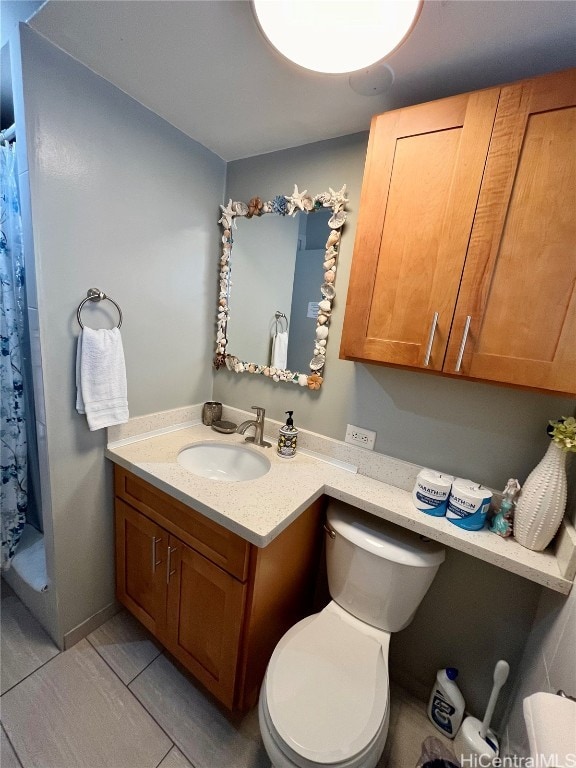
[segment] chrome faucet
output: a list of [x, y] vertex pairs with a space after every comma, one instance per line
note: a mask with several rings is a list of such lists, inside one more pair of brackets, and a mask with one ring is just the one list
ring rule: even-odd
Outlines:
[[258, 446], [265, 447], [271, 447], [271, 443], [264, 441], [263, 437], [264, 435], [265, 409], [257, 406], [252, 406], [252, 409], [256, 411], [256, 419], [252, 420], [246, 420], [237, 427], [236, 432], [243, 435], [247, 429], [253, 426], [255, 428], [255, 432], [254, 436], [249, 436], [245, 438], [245, 442], [251, 442]]

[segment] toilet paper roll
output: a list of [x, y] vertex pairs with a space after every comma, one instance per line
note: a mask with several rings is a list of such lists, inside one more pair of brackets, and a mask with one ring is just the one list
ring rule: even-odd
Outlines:
[[458, 477], [453, 484], [451, 493], [448, 499], [446, 517], [452, 523], [466, 530], [479, 530], [484, 527], [492, 496], [492, 492], [482, 486]]
[[442, 516], [446, 514], [446, 506], [454, 478], [452, 476], [444, 474], [428, 469], [424, 469], [419, 472], [413, 492], [413, 503], [420, 511], [433, 516]]
[[481, 488], [481, 484], [475, 483], [471, 480], [463, 478], [456, 478], [452, 485], [454, 490], [462, 490], [466, 491], [471, 489], [476, 490]]

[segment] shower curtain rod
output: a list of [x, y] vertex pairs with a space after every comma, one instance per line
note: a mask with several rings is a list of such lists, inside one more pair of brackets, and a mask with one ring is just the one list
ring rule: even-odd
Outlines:
[[1, 131], [0, 132], [0, 141], [11, 141], [15, 139], [16, 133], [16, 127], [14, 123], [11, 126]]

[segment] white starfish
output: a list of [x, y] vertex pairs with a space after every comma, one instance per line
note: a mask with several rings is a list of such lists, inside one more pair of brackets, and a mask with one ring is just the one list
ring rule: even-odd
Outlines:
[[346, 196], [346, 189], [347, 185], [345, 183], [342, 188], [337, 193], [331, 188], [329, 186], [329, 191], [332, 198], [332, 206], [335, 213], [344, 208], [349, 201], [349, 200]]
[[297, 209], [304, 211], [305, 209], [303, 198], [307, 194], [307, 190], [302, 191], [304, 192], [299, 192], [297, 185], [295, 183], [293, 195], [289, 197], [287, 195], [286, 199], [288, 203], [287, 210], [288, 215], [295, 215]]
[[222, 217], [219, 219], [218, 223], [222, 224], [226, 229], [230, 229], [233, 227], [237, 230], [236, 220], [235, 222], [236, 213], [233, 207], [233, 202], [231, 198], [227, 206], [220, 205], [222, 213]]

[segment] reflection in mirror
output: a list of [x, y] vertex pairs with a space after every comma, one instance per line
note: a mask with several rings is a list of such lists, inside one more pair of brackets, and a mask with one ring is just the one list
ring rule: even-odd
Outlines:
[[335, 295], [334, 281], [342, 227], [346, 219], [346, 187], [311, 197], [295, 185], [293, 195], [279, 195], [269, 202], [254, 198], [247, 204], [230, 200], [227, 207], [221, 205], [222, 215], [219, 221], [223, 228], [215, 365], [218, 369], [225, 364], [230, 371], [261, 374], [275, 382], [292, 382], [311, 389], [319, 389], [322, 384], [332, 305]]

